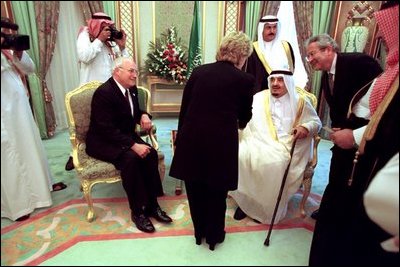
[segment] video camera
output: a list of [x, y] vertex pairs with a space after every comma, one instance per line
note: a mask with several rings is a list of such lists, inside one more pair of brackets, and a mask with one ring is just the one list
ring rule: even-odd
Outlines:
[[109, 27], [110, 29], [111, 34], [109, 40], [110, 41], [112, 41], [119, 40], [123, 38], [123, 34], [122, 32], [117, 30], [115, 27], [111, 26]]
[[[0, 36], [4, 38], [4, 39], [2, 43], [1, 44], [1, 49], [10, 49], [16, 51], [20, 51], [29, 50], [30, 48], [29, 36], [27, 35], [11, 34], [7, 34], [2, 31]], [[10, 22], [9, 19], [5, 18], [1, 18], [1, 28], [11, 29], [12, 30], [17, 31], [19, 27], [18, 25]]]

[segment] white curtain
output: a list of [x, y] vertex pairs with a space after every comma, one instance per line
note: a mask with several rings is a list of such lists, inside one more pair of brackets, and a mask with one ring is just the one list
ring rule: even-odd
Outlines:
[[294, 16], [293, 5], [292, 1], [281, 1], [279, 9], [277, 16], [283, 29], [280, 33], [280, 38], [289, 42], [292, 46], [295, 58], [295, 70], [294, 77], [296, 86], [304, 88], [308, 80], [308, 76], [302, 61], [297, 38], [297, 33], [296, 29]]
[[48, 87], [52, 94], [53, 98], [53, 105], [56, 117], [57, 126], [56, 131], [67, 129], [68, 125], [67, 117], [64, 100], [66, 93], [76, 88], [79, 84], [79, 75], [78, 62], [76, 48], [76, 40], [80, 26], [85, 25], [82, 12], [79, 7], [79, 1], [62, 1], [60, 4], [60, 10], [56, 44], [50, 68], [46, 76], [46, 80]]

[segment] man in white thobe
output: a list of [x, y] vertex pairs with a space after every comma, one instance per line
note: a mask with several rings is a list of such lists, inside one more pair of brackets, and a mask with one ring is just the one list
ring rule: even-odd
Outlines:
[[48, 162], [36, 123], [32, 114], [26, 90], [18, 72], [19, 71], [25, 74], [34, 72], [35, 66], [27, 52], [6, 50], [2, 49], [1, 56], [1, 218], [5, 217], [11, 220], [17, 221], [29, 218], [29, 214], [37, 208], [47, 207], [52, 205], [52, 200], [50, 192], [52, 189], [52, 177], [49, 169]]
[[239, 206], [235, 214], [235, 219], [242, 219], [246, 215], [262, 223], [270, 223], [272, 218], [274, 209], [284, 173], [290, 159], [290, 152], [294, 139], [298, 138], [280, 204], [276, 216], [275, 222], [278, 222], [286, 216], [288, 201], [298, 189], [301, 183], [304, 171], [311, 155], [312, 138], [321, 129], [321, 122], [314, 108], [307, 98], [296, 90], [292, 72], [285, 70], [273, 70], [268, 78], [268, 83], [270, 90], [263, 90], [253, 96], [253, 117], [240, 135], [239, 154], [239, 182], [238, 189], [230, 193]]

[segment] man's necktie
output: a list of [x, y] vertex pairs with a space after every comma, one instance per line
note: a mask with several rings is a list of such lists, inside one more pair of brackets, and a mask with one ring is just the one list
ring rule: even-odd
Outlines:
[[334, 74], [330, 73], [328, 75], [329, 88], [330, 88], [331, 95], [333, 95], [334, 78]]
[[129, 105], [130, 105], [129, 97], [129, 93], [128, 89], [125, 89], [125, 97]]
[[125, 97], [131, 111], [132, 116], [133, 116], [133, 112], [129, 98], [129, 91], [127, 88], [125, 92]]

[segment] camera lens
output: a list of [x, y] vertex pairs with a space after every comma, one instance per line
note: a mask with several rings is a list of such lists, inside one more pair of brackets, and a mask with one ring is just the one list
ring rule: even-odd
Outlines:
[[110, 28], [111, 35], [110, 36], [110, 41], [117, 40], [119, 40], [123, 38], [123, 33], [112, 27], [113, 28]]
[[3, 34], [2, 32], [2, 36], [4, 39], [2, 45], [1, 43], [1, 48], [4, 49], [9, 49], [17, 51], [22, 51], [31, 49], [30, 48], [30, 44], [29, 37], [28, 35], [8, 34]]

